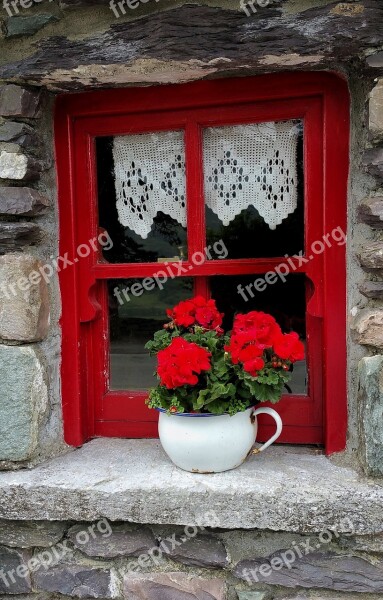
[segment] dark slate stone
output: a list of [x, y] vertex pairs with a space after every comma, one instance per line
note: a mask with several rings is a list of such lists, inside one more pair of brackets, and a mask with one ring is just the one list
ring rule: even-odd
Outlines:
[[379, 178], [383, 178], [383, 148], [374, 148], [366, 151], [363, 156], [363, 164], [368, 172], [372, 175]]
[[358, 216], [360, 221], [369, 225], [375, 229], [383, 229], [383, 197], [372, 197], [364, 200], [358, 207]]
[[39, 227], [32, 223], [16, 223], [0, 222], [0, 254], [22, 249], [25, 245], [34, 245], [41, 240], [41, 231]]
[[80, 524], [72, 527], [68, 532], [68, 536], [74, 545], [86, 555], [94, 557], [112, 558], [120, 556], [138, 556], [147, 552], [158, 545], [156, 539], [150, 530], [144, 527], [135, 528], [127, 524], [116, 525], [112, 524], [109, 525], [112, 531], [111, 535], [106, 535], [105, 531], [100, 532], [97, 528], [92, 528], [92, 534], [89, 534], [89, 527], [85, 528], [88, 535], [84, 536], [84, 526]]
[[376, 281], [378, 282], [366, 280], [358, 287], [361, 293], [368, 298], [379, 299], [383, 299], [383, 281]]
[[28, 521], [7, 521], [0, 518], [0, 544], [10, 547], [17, 548], [45, 548], [53, 546], [61, 540], [65, 532], [66, 524], [61, 522], [41, 521], [32, 522]]
[[213, 578], [204, 578], [184, 573], [177, 572], [175, 573], [156, 573], [134, 574], [127, 573], [124, 577], [124, 597], [133, 600], [225, 600], [226, 596], [225, 591], [225, 583], [223, 579]]
[[31, 91], [17, 85], [9, 84], [0, 88], [0, 116], [11, 117], [36, 118], [39, 104], [39, 93]]
[[34, 587], [43, 591], [54, 592], [69, 596], [81, 598], [110, 598], [114, 597], [111, 571], [108, 569], [94, 568], [89, 566], [70, 564], [60, 564], [46, 570], [44, 569], [37, 570], [34, 574]]
[[[238, 563], [234, 572], [235, 576], [252, 584], [260, 582], [272, 585], [279, 585], [292, 588], [299, 587], [314, 589], [320, 588], [338, 591], [374, 593], [383, 592], [383, 561], [373, 564], [361, 558], [347, 555], [338, 555], [334, 553], [312, 553], [299, 558], [295, 552], [291, 550], [282, 550], [266, 558], [260, 558], [253, 560], [243, 560]], [[286, 562], [283, 562], [284, 551], [288, 553]]]
[[[9, 594], [24, 594], [30, 592], [32, 588], [31, 585], [30, 574], [27, 568], [28, 561], [32, 558], [32, 554], [27, 551], [20, 551], [0, 546], [0, 593]], [[17, 569], [21, 569], [17, 573]]]
[[368, 242], [360, 251], [358, 254], [359, 259], [362, 266], [367, 269], [383, 269], [383, 242]]
[[44, 13], [42, 14], [24, 16], [13, 16], [5, 20], [5, 24], [6, 32], [5, 37], [10, 38], [26, 36], [34, 34], [50, 22], [58, 21], [58, 18], [51, 14]]
[[226, 550], [224, 544], [217, 538], [205, 535], [189, 539], [185, 536], [176, 541], [183, 543], [173, 548], [174, 544], [164, 539], [159, 546], [164, 550], [168, 557], [177, 562], [187, 565], [192, 566], [212, 568], [225, 568], [228, 564], [228, 559]]
[[25, 187], [0, 187], [0, 214], [4, 215], [31, 216], [39, 215], [46, 210], [49, 205], [48, 199], [37, 191], [33, 189]]
[[33, 128], [24, 123], [9, 121], [5, 121], [0, 127], [0, 142], [13, 142], [23, 148], [35, 146], [40, 144], [39, 138]]
[[383, 68], [383, 52], [381, 51], [380, 51], [367, 57], [366, 61], [369, 66], [373, 68]]
[[[379, 43], [383, 36], [383, 4], [374, 0], [364, 0], [362, 4], [350, 7], [349, 3], [317, 3], [308, 7], [301, 3], [302, 7], [298, 13], [282, 9], [285, 2], [274, 2], [265, 7], [257, 6], [257, 10], [248, 15], [242, 10], [227, 9], [219, 7], [201, 6], [194, 2], [164, 11], [153, 10], [151, 14], [129, 22], [128, 27], [124, 19], [113, 19], [108, 30], [96, 32], [84, 39], [75, 39], [69, 36], [53, 36], [40, 42], [30, 53], [0, 67], [0, 78], [40, 82], [49, 76], [58, 84], [60, 80], [59, 69], [74, 70], [79, 66], [120, 64], [125, 66], [131, 64], [137, 57], [137, 44], [140, 49], [140, 57], [170, 61], [202, 61], [207, 67], [207, 75], [213, 63], [216, 73], [238, 72], [238, 68], [248, 71], [256, 68], [258, 72], [269, 72], [273, 70], [286, 70], [286, 55], [298, 54], [302, 59], [296, 68], [307, 69], [311, 64], [336, 60], [337, 64], [347, 61]], [[78, 89], [89, 83], [82, 83], [80, 74], [76, 70], [70, 82], [62, 80], [64, 86], [73, 89]], [[62, 5], [68, 6], [89, 5], [90, 9], [96, 3], [91, 0], [61, 0]], [[94, 76], [91, 85], [102, 85], [102, 77]], [[275, 57], [272, 62], [264, 59], [269, 56]], [[141, 83], [138, 75], [136, 83]], [[110, 3], [105, 0], [105, 7]], [[121, 84], [116, 79], [116, 86]]]

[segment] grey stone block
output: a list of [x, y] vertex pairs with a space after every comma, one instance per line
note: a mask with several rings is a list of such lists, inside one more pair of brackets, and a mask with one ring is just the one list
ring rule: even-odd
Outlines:
[[379, 137], [383, 136], [383, 79], [379, 79], [378, 82], [371, 92], [370, 94], [369, 107], [369, 127], [372, 137]]
[[358, 255], [360, 262], [363, 267], [367, 269], [383, 269], [383, 242], [369, 242], [359, 251]]
[[6, 33], [5, 38], [11, 38], [32, 35], [41, 29], [50, 22], [54, 22], [58, 20], [58, 18], [51, 14], [47, 13], [42, 13], [38, 14], [25, 16], [14, 16], [6, 19], [5, 23]]
[[0, 153], [0, 179], [20, 181], [34, 181], [39, 179], [41, 172], [43, 168], [41, 163], [37, 161], [33, 158], [27, 155], [17, 151], [16, 153], [11, 147], [9, 151], [3, 150]]
[[30, 346], [17, 347], [0, 345], [0, 461], [25, 461], [31, 457], [37, 448], [38, 441], [39, 425], [47, 406], [47, 390], [44, 378], [44, 371], [34, 348]]
[[228, 564], [228, 559], [226, 550], [224, 544], [217, 538], [205, 535], [189, 539], [185, 536], [181, 540], [177, 540], [180, 545], [174, 546], [171, 542], [163, 541], [160, 547], [170, 548], [167, 554], [172, 560], [186, 565], [209, 568], [225, 568]]
[[88, 556], [95, 557], [112, 558], [120, 556], [138, 556], [148, 551], [157, 546], [157, 542], [153, 534], [148, 528], [142, 527], [138, 528], [125, 524], [117, 525], [109, 523], [112, 533], [107, 536], [104, 531], [100, 531], [96, 528], [92, 528], [92, 534], [84, 536], [84, 526], [80, 524], [72, 527], [68, 533], [68, 537], [76, 547]]
[[124, 596], [129, 600], [134, 598], [134, 600], [224, 600], [225, 596], [225, 585], [223, 580], [219, 579], [206, 579], [181, 573], [164, 573], [153, 574], [137, 575], [128, 574], [124, 578]]
[[14, 223], [6, 222], [0, 222], [0, 254], [2, 254], [22, 249], [26, 246], [31, 245], [35, 245], [41, 241], [43, 234], [39, 226], [33, 223], [28, 223], [18, 222]]
[[368, 150], [364, 153], [362, 162], [368, 172], [372, 175], [379, 178], [383, 178], [383, 148], [374, 148]]
[[21, 548], [45, 548], [50, 547], [59, 542], [62, 538], [66, 529], [66, 524], [61, 522], [37, 521], [36, 522], [10, 521], [0, 520], [0, 544], [10, 547]]
[[41, 145], [39, 139], [34, 129], [25, 123], [9, 121], [6, 121], [0, 125], [0, 142], [11, 142], [17, 144], [21, 147], [24, 148], [37, 145]]
[[379, 230], [383, 228], [383, 198], [378, 196], [374, 196], [376, 197], [366, 198], [358, 207], [358, 216], [360, 221], [367, 224], [373, 228]]
[[117, 578], [113, 570], [107, 569], [103, 569], [89, 566], [72, 564], [60, 564], [46, 570], [42, 569], [38, 570], [34, 575], [34, 587], [40, 590], [58, 593], [69, 596], [80, 598], [114, 598], [118, 595]]
[[358, 312], [351, 324], [353, 337], [356, 342], [362, 345], [372, 346], [380, 349], [383, 348], [383, 311], [376, 309], [365, 309]]
[[7, 117], [13, 117], [34, 118], [37, 116], [40, 96], [38, 93], [13, 84], [9, 84], [0, 88], [0, 115]]
[[237, 592], [238, 600], [272, 600], [272, 594], [268, 591], [249, 591], [237, 590]]
[[27, 216], [29, 217], [39, 215], [45, 211], [49, 205], [48, 199], [37, 191], [27, 187], [0, 187], [0, 214], [7, 215]]
[[43, 266], [35, 257], [25, 254], [8, 254], [0, 257], [0, 339], [6, 341], [15, 341], [23, 343], [41, 341], [46, 337], [49, 327], [49, 297], [47, 284], [39, 270]]
[[365, 296], [369, 298], [378, 299], [383, 299], [383, 281], [373, 281], [367, 280], [360, 284], [359, 289], [361, 293]]
[[359, 557], [338, 555], [333, 553], [324, 554], [320, 553], [312, 553], [301, 558], [296, 555], [295, 561], [288, 566], [283, 560], [284, 549], [277, 553], [266, 558], [260, 558], [253, 560], [243, 560], [238, 563], [234, 572], [235, 576], [246, 581], [250, 584], [259, 583], [266, 583], [270, 585], [279, 585], [291, 588], [300, 587], [312, 589], [320, 588], [338, 591], [375, 593], [383, 593], [383, 562], [373, 564]]
[[358, 414], [359, 432], [362, 440], [363, 462], [366, 470], [369, 474], [377, 476], [383, 475], [383, 428], [382, 424], [383, 410], [383, 355], [369, 357], [363, 358], [359, 364], [359, 391]]
[[30, 574], [27, 565], [32, 556], [28, 551], [17, 551], [13, 549], [5, 548], [0, 546], [0, 593], [9, 594], [24, 594], [30, 592], [32, 588], [31, 585]]

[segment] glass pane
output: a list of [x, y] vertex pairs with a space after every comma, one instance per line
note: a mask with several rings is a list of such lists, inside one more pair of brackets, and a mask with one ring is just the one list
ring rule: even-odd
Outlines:
[[193, 280], [189, 278], [179, 278], [167, 281], [160, 289], [151, 278], [141, 279], [111, 280], [108, 282], [109, 298], [110, 333], [110, 390], [145, 390], [156, 384], [157, 380], [154, 374], [156, 359], [149, 356], [144, 346], [167, 320], [166, 309], [193, 295]]
[[[245, 313], [255, 310], [272, 314], [281, 327], [284, 333], [296, 331], [304, 343], [306, 339], [306, 328], [305, 311], [306, 301], [305, 276], [300, 274], [286, 276], [286, 282], [279, 281], [271, 285], [262, 286], [258, 281], [257, 287], [265, 290], [261, 292], [257, 292], [253, 285], [256, 280], [264, 280], [264, 274], [248, 276], [219, 276], [211, 278], [211, 296], [216, 299], [219, 310], [225, 313], [223, 326], [226, 330], [231, 328], [235, 314], [240, 313]], [[306, 360], [295, 363], [291, 381], [288, 385], [293, 394], [307, 394], [307, 373]]]
[[111, 263], [163, 262], [170, 259], [179, 260], [187, 257], [186, 216], [186, 192], [184, 144], [182, 131], [174, 131], [115, 137], [104, 137], [96, 139], [98, 186], [99, 226], [107, 230], [114, 246], [109, 250], [104, 250], [104, 258]]
[[286, 121], [212, 128], [205, 129], [203, 138], [204, 150], [204, 178], [206, 209], [207, 243], [211, 244], [222, 239], [228, 249], [230, 259], [270, 257], [299, 253], [304, 247], [303, 156], [303, 123], [299, 121]]

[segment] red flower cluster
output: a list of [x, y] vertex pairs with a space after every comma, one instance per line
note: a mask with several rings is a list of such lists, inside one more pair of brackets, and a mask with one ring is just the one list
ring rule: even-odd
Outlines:
[[158, 366], [157, 370], [161, 384], [171, 389], [185, 385], [194, 385], [198, 383], [198, 375], [203, 371], [210, 370], [211, 366], [210, 361], [211, 353], [205, 349], [194, 343], [189, 342], [180, 337], [175, 337], [167, 348], [158, 352]]
[[[233, 364], [243, 363], [243, 369], [255, 378], [258, 373], [265, 365], [266, 357], [263, 352], [267, 349], [272, 350], [274, 354], [281, 359], [292, 363], [298, 360], [303, 360], [304, 356], [304, 345], [299, 339], [298, 334], [294, 332], [287, 334], [283, 334], [278, 324], [272, 316], [262, 312], [253, 311], [244, 315], [242, 314], [237, 315], [234, 321], [233, 331], [229, 345], [225, 347], [225, 350], [230, 353]], [[279, 364], [284, 368], [289, 369], [288, 365]]]
[[295, 332], [291, 332], [277, 337], [275, 341], [273, 346], [275, 354], [283, 360], [287, 360], [293, 363], [300, 360], [303, 360], [305, 356], [305, 352], [303, 343], [299, 339], [299, 335]]
[[194, 325], [198, 325], [208, 330], [215, 330], [221, 333], [222, 331], [220, 327], [222, 323], [222, 319], [223, 315], [218, 311], [214, 300], [210, 300], [206, 301], [201, 295], [188, 300], [182, 301], [172, 309], [167, 309], [167, 314], [178, 327], [190, 327]]
[[253, 336], [253, 340], [262, 348], [268, 348], [272, 346], [277, 336], [282, 335], [281, 329], [275, 320], [271, 315], [261, 312], [253, 311], [244, 315], [240, 314], [235, 317], [233, 328], [233, 333], [235, 334], [243, 332], [251, 333]]

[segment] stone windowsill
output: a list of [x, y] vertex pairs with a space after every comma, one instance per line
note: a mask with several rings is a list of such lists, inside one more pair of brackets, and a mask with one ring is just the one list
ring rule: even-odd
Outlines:
[[383, 531], [382, 511], [383, 501], [383, 487], [379, 482], [365, 478], [352, 470], [337, 466], [323, 456], [302, 448], [273, 447], [263, 454], [251, 457], [240, 468], [226, 473], [211, 475], [199, 475], [183, 472], [170, 463], [157, 440], [97, 439], [77, 450], [47, 462], [31, 470], [0, 473], [0, 518], [27, 520], [64, 520], [89, 521], [104, 517], [109, 519], [141, 523], [209, 525], [209, 518], [203, 516], [209, 511], [214, 511], [219, 522], [214, 524], [226, 529], [251, 528], [290, 531], [320, 532], [327, 528], [339, 530], [339, 523], [346, 517], [352, 521], [356, 533], [368, 534]]

